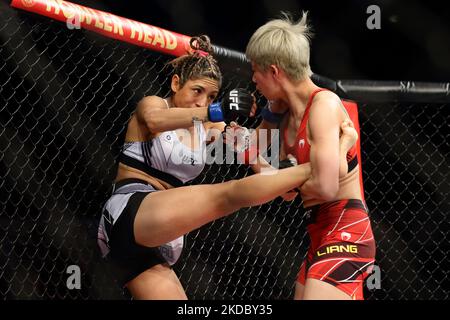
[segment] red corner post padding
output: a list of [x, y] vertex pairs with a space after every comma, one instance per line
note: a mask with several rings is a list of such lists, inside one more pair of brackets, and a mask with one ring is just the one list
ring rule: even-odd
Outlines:
[[66, 23], [70, 29], [80, 28], [87, 29], [111, 38], [130, 43], [156, 51], [175, 56], [180, 56], [186, 54], [190, 49], [189, 43], [190, 37], [122, 17], [69, 2], [60, 0], [12, 0], [11, 5], [12, 7], [24, 10], [45, 16]]
[[357, 154], [360, 173], [360, 177], [361, 193], [362, 198], [365, 202], [363, 183], [362, 176], [362, 160], [361, 156], [360, 137], [361, 137], [358, 113], [358, 107], [356, 103], [352, 101], [346, 100], [342, 100], [342, 102], [348, 113], [351, 119], [358, 134], [357, 147]]

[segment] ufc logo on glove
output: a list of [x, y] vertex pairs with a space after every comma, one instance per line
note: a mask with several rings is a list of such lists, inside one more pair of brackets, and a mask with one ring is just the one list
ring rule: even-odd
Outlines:
[[229, 104], [230, 108], [230, 109], [239, 110], [239, 109], [238, 101], [239, 103], [238, 95], [238, 91], [236, 89], [229, 91], [229, 96], [232, 103]]
[[250, 116], [251, 111], [254, 100], [252, 94], [245, 89], [241, 88], [236, 88], [224, 94], [222, 101], [211, 104], [208, 108], [208, 117], [209, 121], [216, 122], [226, 121], [226, 124], [236, 120], [238, 116], [243, 116], [247, 117]]

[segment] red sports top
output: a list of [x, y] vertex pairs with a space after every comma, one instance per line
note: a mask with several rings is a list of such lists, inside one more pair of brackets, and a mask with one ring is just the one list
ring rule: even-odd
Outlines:
[[[307, 104], [304, 114], [297, 132], [297, 134], [293, 145], [289, 145], [287, 141], [287, 125], [284, 129], [283, 136], [285, 154], [291, 154], [295, 156], [299, 164], [305, 163], [310, 161], [310, 145], [307, 139], [307, 123], [309, 118], [309, 114], [313, 99], [318, 92], [325, 91], [328, 89], [320, 88], [312, 93]], [[357, 104], [353, 102], [341, 100], [358, 133], [358, 139], [354, 146], [347, 152], [348, 172], [354, 169], [358, 163], [361, 164], [360, 143], [360, 129], [359, 125]], [[362, 173], [361, 166], [359, 166], [360, 172], [360, 182], [362, 199], [364, 200], [364, 196], [362, 180]]]

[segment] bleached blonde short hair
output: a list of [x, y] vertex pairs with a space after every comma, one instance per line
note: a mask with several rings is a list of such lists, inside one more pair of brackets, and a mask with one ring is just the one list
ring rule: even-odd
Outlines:
[[252, 36], [246, 48], [246, 56], [254, 63], [266, 71], [271, 64], [276, 65], [285, 71], [289, 78], [296, 81], [303, 80], [312, 75], [309, 61], [310, 59], [310, 39], [312, 35], [309, 27], [307, 23], [307, 12], [303, 12], [301, 19], [297, 21], [293, 21], [289, 14], [282, 12], [283, 18], [271, 20], [262, 26], [258, 28]]

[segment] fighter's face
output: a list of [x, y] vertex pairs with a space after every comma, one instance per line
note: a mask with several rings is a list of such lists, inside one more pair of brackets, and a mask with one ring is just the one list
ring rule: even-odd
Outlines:
[[256, 85], [257, 90], [269, 100], [276, 99], [276, 94], [275, 89], [277, 87], [272, 74], [270, 68], [266, 70], [262, 70], [262, 68], [254, 63], [252, 63], [253, 76], [252, 80]]
[[183, 108], [206, 107], [210, 105], [216, 98], [218, 94], [219, 90], [219, 86], [217, 81], [209, 78], [199, 78], [201, 79], [188, 80], [181, 88], [178, 83], [172, 83], [172, 90], [175, 92], [174, 97], [174, 102], [177, 107]]

